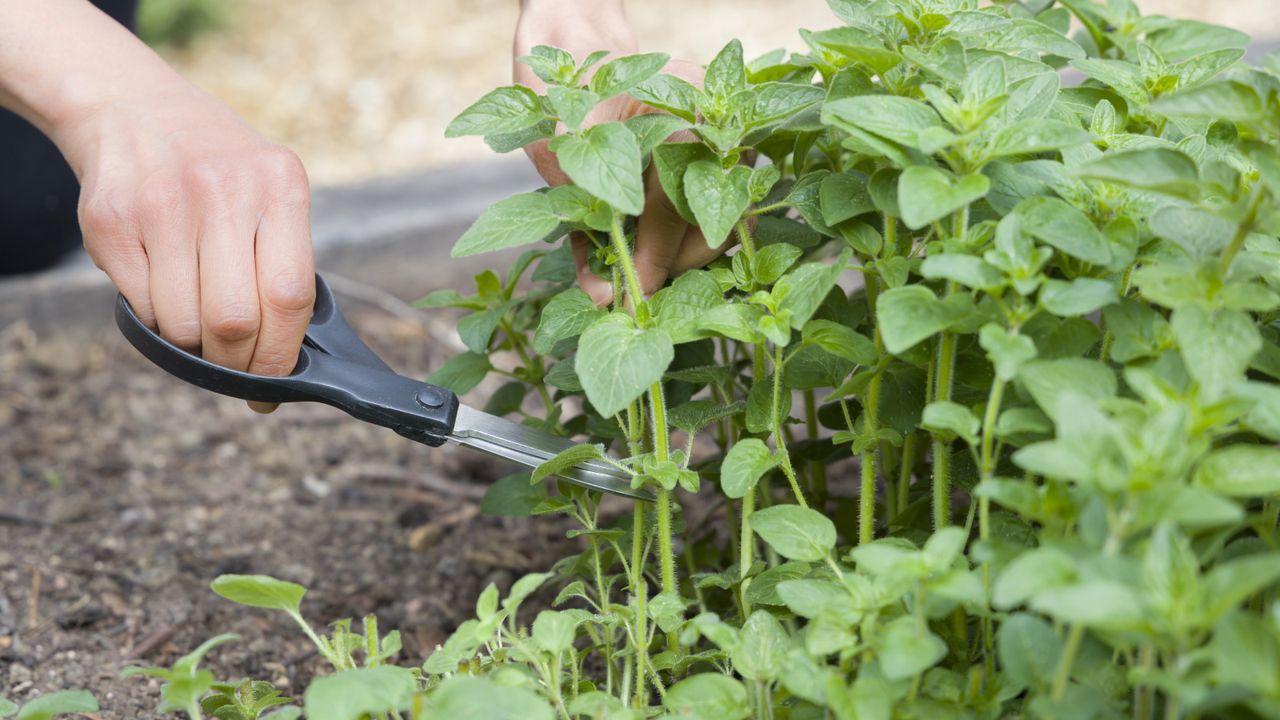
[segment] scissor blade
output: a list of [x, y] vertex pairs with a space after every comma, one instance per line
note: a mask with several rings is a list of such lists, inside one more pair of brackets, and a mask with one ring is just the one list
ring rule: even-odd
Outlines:
[[[577, 445], [574, 441], [480, 411], [463, 404], [459, 406], [453, 431], [449, 440], [499, 458], [531, 468], [535, 468], [561, 452]], [[613, 494], [645, 500], [653, 499], [649, 493], [631, 488], [630, 476], [608, 463], [593, 460], [582, 463], [557, 474], [565, 480], [589, 488]]]

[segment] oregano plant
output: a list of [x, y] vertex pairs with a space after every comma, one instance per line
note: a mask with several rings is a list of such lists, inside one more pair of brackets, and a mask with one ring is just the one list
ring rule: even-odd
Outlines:
[[[807, 51], [746, 58], [735, 40], [714, 56], [701, 87], [663, 72], [665, 55], [578, 58], [545, 46], [522, 59], [548, 86], [544, 95], [517, 85], [492, 91], [454, 119], [449, 135], [479, 135], [502, 153], [545, 139], [571, 183], [495, 202], [457, 242], [455, 256], [528, 246], [506, 273], [480, 273], [474, 294], [438, 291], [418, 304], [466, 311], [457, 329], [467, 349], [430, 378], [462, 394], [498, 375], [486, 409], [583, 441], [535, 472], [496, 482], [484, 507], [506, 515], [566, 514], [582, 551], [515, 583], [505, 598], [491, 585], [468, 620], [410, 676], [372, 678], [342, 655], [323, 691], [369, 699], [342, 714], [307, 691], [307, 717], [519, 718], [1079, 718], [1280, 717], [1280, 80], [1280, 55], [1245, 63], [1246, 34], [1192, 21], [1141, 15], [1132, 0], [830, 0], [835, 28], [800, 31]], [[726, 254], [646, 295], [632, 259], [647, 177], [655, 178], [674, 209]], [[622, 512], [593, 492], [548, 483], [557, 470], [590, 458], [616, 463], [655, 498]], [[576, 286], [569, 234], [591, 243], [590, 267], [615, 289], [604, 308]], [[298, 614], [299, 593], [259, 595], [268, 579], [218, 581], [230, 599]], [[655, 111], [625, 121], [587, 125], [593, 106], [624, 92]], [[534, 590], [557, 587], [553, 608], [519, 615]], [[342, 650], [303, 625], [326, 658]]]

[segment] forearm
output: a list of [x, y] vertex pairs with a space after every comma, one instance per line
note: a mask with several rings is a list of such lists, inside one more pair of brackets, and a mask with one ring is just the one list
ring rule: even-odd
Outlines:
[[[579, 61], [596, 50], [608, 50], [615, 54], [629, 54], [637, 51], [637, 41], [633, 30], [627, 21], [622, 0], [522, 0], [520, 17], [515, 35], [514, 54], [516, 58], [526, 54], [536, 45], [548, 45], [561, 48], [569, 52]], [[537, 87], [542, 83], [525, 66], [516, 63], [515, 74], [517, 81]]]
[[179, 78], [164, 62], [127, 30], [85, 0], [0, 0], [0, 104], [26, 118], [56, 142], [74, 166], [76, 138], [86, 120], [112, 103], [125, 102], [143, 92], [157, 93]]

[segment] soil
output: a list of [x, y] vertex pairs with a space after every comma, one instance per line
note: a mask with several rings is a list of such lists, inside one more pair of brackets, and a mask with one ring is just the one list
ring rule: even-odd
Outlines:
[[[207, 585], [221, 573], [264, 573], [309, 586], [302, 610], [315, 626], [376, 612], [384, 629], [400, 629], [405, 639], [400, 664], [417, 664], [473, 611], [476, 595], [491, 581], [503, 588], [526, 572], [546, 569], [569, 550], [561, 519], [487, 518], [477, 509], [487, 483], [511, 470], [456, 448], [429, 449], [315, 403], [286, 406], [269, 416], [256, 416], [239, 401], [206, 393], [170, 377], [146, 362], [111, 329], [38, 337], [22, 323], [0, 329], [0, 694], [19, 702], [59, 689], [84, 688], [94, 692], [103, 709], [95, 718], [141, 720], [157, 717], [158, 681], [118, 676], [130, 664], [168, 664], [214, 634], [236, 632], [242, 639], [214, 650], [203, 665], [225, 681], [251, 676], [298, 694], [322, 664], [291, 620], [278, 613], [241, 608], [212, 594]], [[373, 347], [404, 373], [421, 377], [455, 341], [447, 332], [346, 302], [348, 315]]]

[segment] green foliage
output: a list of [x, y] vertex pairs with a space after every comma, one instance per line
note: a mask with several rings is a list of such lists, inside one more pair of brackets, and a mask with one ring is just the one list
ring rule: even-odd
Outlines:
[[[580, 59], [544, 46], [523, 59], [550, 89], [498, 89], [462, 113], [449, 132], [483, 135], [497, 149], [548, 138], [572, 183], [495, 204], [458, 243], [457, 254], [531, 244], [507, 275], [479, 274], [474, 294], [435, 292], [419, 304], [465, 310], [458, 332], [467, 348], [432, 377], [462, 392], [496, 372], [506, 383], [488, 407], [583, 443], [530, 474], [503, 479], [485, 496], [485, 510], [507, 515], [566, 514], [581, 549], [549, 570], [482, 593], [474, 615], [426, 659], [412, 686], [384, 687], [356, 667], [387, 668], [398, 644], [338, 623], [333, 638], [317, 638], [299, 615], [300, 592], [257, 579], [219, 581], [230, 598], [289, 612], [338, 671], [330, 683], [353, 702], [332, 717], [399, 712], [414, 717], [977, 718], [1280, 717], [1280, 449], [1280, 125], [1280, 60], [1241, 65], [1241, 34], [1195, 22], [1142, 16], [1129, 0], [829, 0], [843, 26], [801, 35], [808, 51], [747, 60], [732, 41], [710, 63], [704, 89], [660, 72], [662, 55]], [[643, 297], [632, 251], [648, 166], [672, 207], [727, 254]], [[615, 462], [656, 498], [621, 515], [595, 493], [543, 481], [583, 460]], [[615, 288], [612, 305], [599, 309], [575, 284], [567, 233], [587, 239], [589, 266]], [[665, 114], [583, 128], [593, 103], [623, 92]], [[552, 606], [517, 613], [544, 584], [559, 593]], [[1088, 79], [1064, 89], [1058, 71], [1069, 63]], [[675, 128], [692, 132], [692, 142], [662, 143]]]
[[149, 45], [155, 47], [168, 46], [185, 47], [199, 36], [223, 27], [235, 5], [227, 0], [141, 0], [137, 6], [135, 18], [138, 35]]
[[30, 701], [20, 707], [0, 696], [0, 718], [14, 717], [18, 720], [50, 720], [57, 717], [79, 713], [97, 713], [100, 708], [95, 698], [90, 693], [80, 690], [69, 690], [46, 694]]

